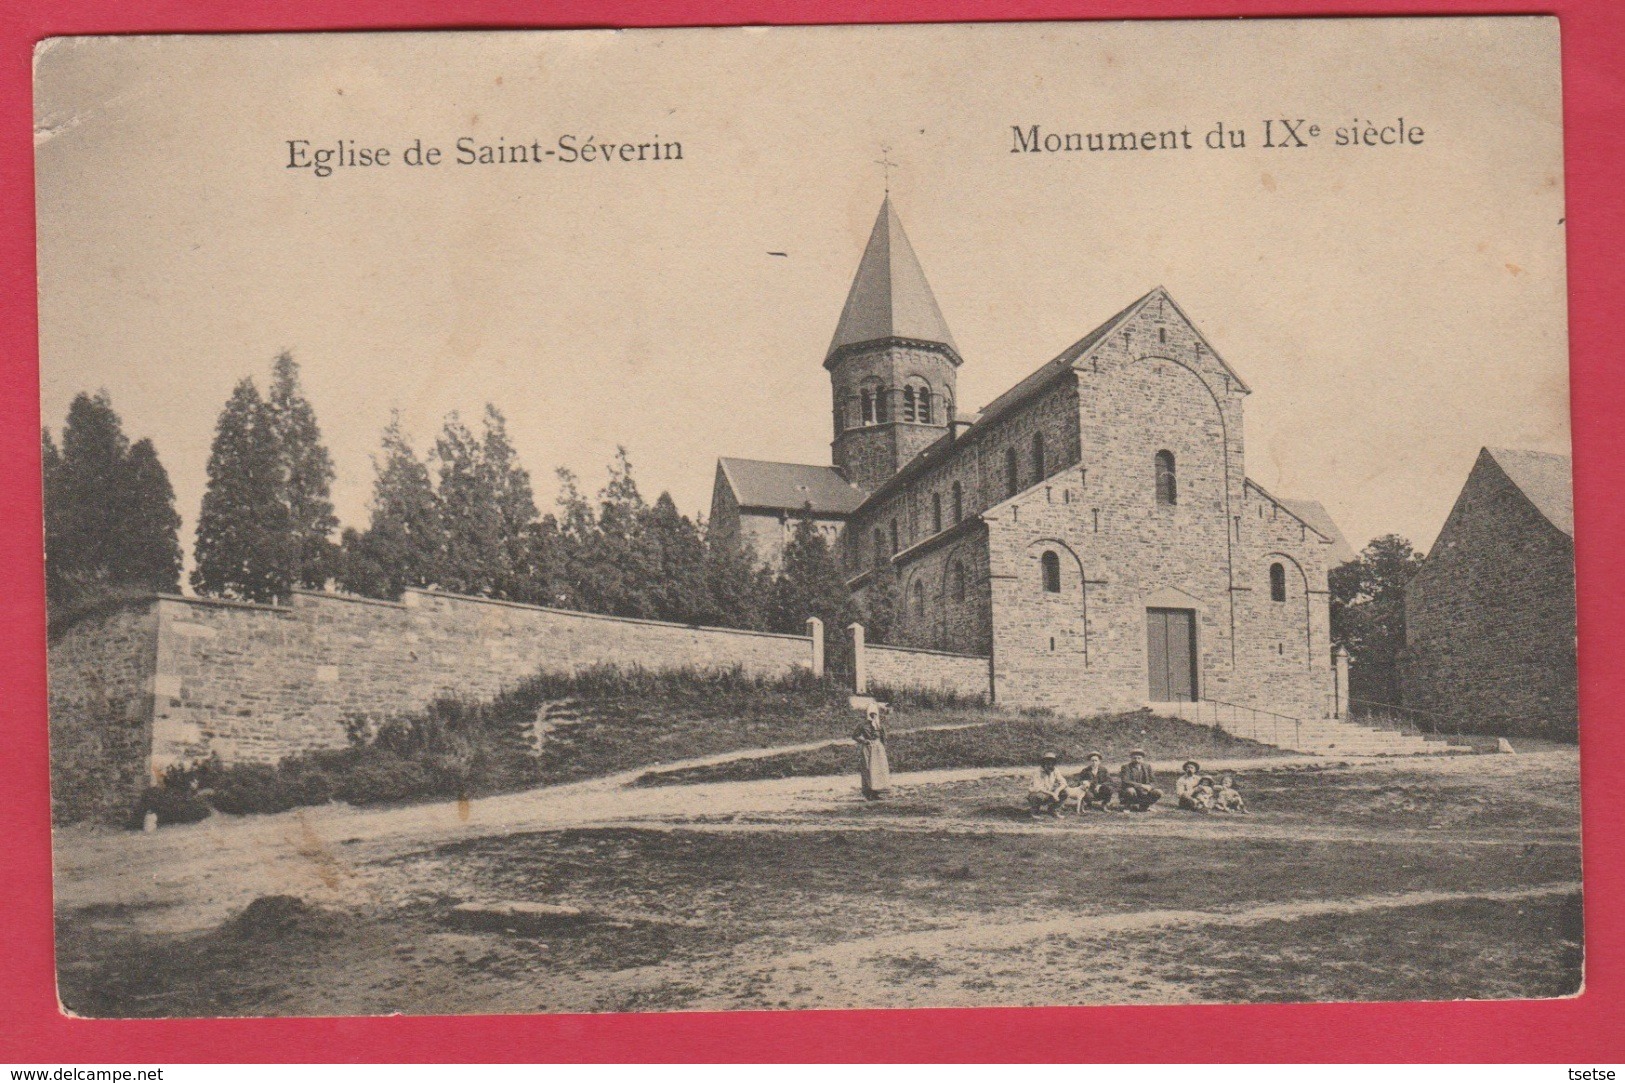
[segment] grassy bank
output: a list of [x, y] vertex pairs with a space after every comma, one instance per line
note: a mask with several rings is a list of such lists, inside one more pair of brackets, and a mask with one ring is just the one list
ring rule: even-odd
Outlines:
[[653, 764], [738, 750], [834, 739], [848, 733], [855, 722], [844, 690], [804, 673], [771, 680], [749, 676], [738, 670], [657, 672], [604, 666], [569, 674], [540, 674], [489, 701], [440, 700], [418, 714], [377, 719], [357, 716], [348, 720], [349, 746], [295, 755], [276, 765], [202, 763], [175, 770], [143, 802], [165, 822], [195, 820], [213, 810], [234, 814], [277, 812], [336, 799], [359, 805], [476, 796], [597, 777]]
[[[900, 708], [887, 748], [890, 766], [895, 772], [956, 768], [1031, 766], [1045, 751], [1054, 751], [1067, 763], [1081, 762], [1090, 751], [1099, 751], [1112, 768], [1127, 760], [1132, 747], [1144, 748], [1150, 758], [1234, 759], [1286, 755], [1281, 749], [1236, 737], [1211, 727], [1153, 715], [1143, 711], [1085, 718], [998, 716], [987, 710], [958, 712], [956, 716], [975, 724], [965, 728], [903, 732], [910, 713]], [[729, 761], [720, 764], [644, 773], [636, 784], [651, 786], [846, 774], [857, 770], [857, 754], [850, 742], [842, 741], [819, 749]]]
[[[155, 811], [161, 823], [193, 822], [215, 811], [231, 814], [274, 813], [335, 800], [364, 805], [479, 796], [600, 777], [657, 764], [750, 750], [846, 739], [859, 719], [843, 686], [802, 672], [775, 679], [754, 678], [738, 670], [646, 670], [602, 665], [571, 674], [542, 673], [488, 701], [441, 700], [413, 715], [379, 718], [356, 716], [347, 721], [348, 747], [297, 754], [277, 764], [222, 765], [216, 760], [173, 769], [160, 787], [148, 792], [138, 812]], [[950, 696], [902, 694], [893, 699], [894, 719], [899, 727], [987, 722], [1020, 716]]]

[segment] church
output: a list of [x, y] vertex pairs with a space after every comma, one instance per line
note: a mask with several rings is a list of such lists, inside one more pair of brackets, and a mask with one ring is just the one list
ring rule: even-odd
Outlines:
[[1273, 495], [1245, 474], [1244, 402], [1252, 390], [1161, 287], [1152, 288], [974, 414], [961, 409], [955, 387], [962, 357], [889, 196], [880, 209], [824, 360], [833, 392], [831, 465], [720, 458], [713, 493], [711, 529], [734, 535], [768, 564], [777, 560], [798, 516], [810, 515], [833, 542], [850, 588], [860, 601], [881, 590], [894, 600], [888, 644], [989, 659], [994, 699], [1004, 704], [1086, 713], [1202, 700], [1315, 719], [1337, 714], [1328, 607], [1327, 571], [1355, 555], [1321, 504]]

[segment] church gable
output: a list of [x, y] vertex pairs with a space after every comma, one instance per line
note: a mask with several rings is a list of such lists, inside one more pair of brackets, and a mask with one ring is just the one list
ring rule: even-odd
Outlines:
[[1236, 391], [1246, 394], [1252, 390], [1207, 339], [1164, 287], [1158, 286], [1061, 355], [1077, 370], [1099, 371], [1113, 362], [1134, 361], [1150, 358], [1162, 358], [1182, 364], [1201, 375], [1216, 393]]

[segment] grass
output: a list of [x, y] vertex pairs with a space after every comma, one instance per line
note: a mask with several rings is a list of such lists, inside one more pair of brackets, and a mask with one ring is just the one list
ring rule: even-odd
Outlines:
[[[291, 756], [277, 766], [204, 764], [171, 773], [165, 785], [182, 794], [197, 785], [208, 791], [217, 810], [235, 814], [277, 812], [338, 798], [358, 806], [477, 796], [592, 778], [676, 759], [845, 736], [855, 723], [843, 689], [803, 672], [778, 679], [756, 678], [736, 669], [652, 671], [599, 665], [573, 674], [540, 674], [489, 701], [440, 700], [418, 714], [380, 719], [352, 718], [350, 747]], [[544, 716], [550, 727], [536, 744], [538, 718]]]
[[[1218, 729], [1139, 711], [1081, 719], [1053, 717], [989, 717], [991, 710], [963, 710], [956, 716], [974, 721], [966, 728], [901, 732], [911, 712], [900, 711], [887, 747], [889, 764], [894, 772], [958, 768], [1031, 766], [1043, 752], [1054, 751], [1067, 763], [1081, 762], [1089, 751], [1100, 751], [1110, 767], [1126, 761], [1131, 748], [1143, 747], [1151, 758], [1241, 759], [1287, 755], [1282, 749], [1233, 736]], [[856, 771], [857, 755], [848, 741], [822, 748], [763, 757], [743, 758], [719, 764], [647, 772], [636, 781], [639, 786], [654, 786], [845, 774]]]
[[1581, 896], [1577, 893], [1515, 901], [1473, 899], [1362, 913], [1319, 916], [1212, 930], [1194, 936], [1133, 935], [1104, 944], [1063, 937], [1042, 947], [1050, 952], [1090, 951], [1106, 965], [1127, 969], [1130, 963], [1187, 988], [1194, 1000], [1270, 1002], [1374, 1000], [1394, 1001], [1570, 997], [1580, 989], [1583, 963]]
[[[62, 1000], [85, 1015], [345, 1014], [819, 1007], [925, 1003], [1087, 1003], [1177, 1000], [1436, 999], [1565, 995], [1579, 984], [1578, 905], [1562, 898], [1482, 899], [1247, 924], [1176, 922], [1153, 931], [1051, 936], [1012, 946], [976, 947], [978, 931], [1034, 920], [1197, 910], [1223, 913], [1287, 901], [1352, 899], [1414, 891], [1475, 892], [1580, 879], [1573, 771], [1544, 764], [1501, 766], [1517, 786], [1491, 787], [1495, 799], [1471, 805], [1474, 774], [1425, 775], [1407, 767], [1256, 771], [1245, 776], [1253, 815], [1220, 820], [1163, 809], [1146, 817], [1095, 815], [1032, 825], [1020, 812], [1020, 785], [1007, 779], [914, 788], [879, 806], [854, 802], [836, 816], [791, 816], [793, 822], [552, 831], [475, 839], [374, 863], [366, 872], [375, 900], [339, 915], [277, 903], [190, 937], [138, 935], [118, 913], [64, 914], [58, 926]], [[471, 899], [564, 903], [616, 915], [653, 915], [682, 923], [589, 923], [540, 936], [461, 932], [446, 922], [451, 903]], [[941, 829], [889, 829], [901, 809], [935, 817]], [[865, 955], [863, 939], [904, 937]], [[941, 931], [972, 937], [969, 943], [935, 939]], [[1070, 959], [1089, 960], [1074, 983]]]

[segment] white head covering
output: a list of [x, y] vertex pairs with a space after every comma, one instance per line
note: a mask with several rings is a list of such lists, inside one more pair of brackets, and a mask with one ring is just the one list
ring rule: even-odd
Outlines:
[[881, 714], [879, 705], [875, 703], [870, 703], [866, 709], [866, 714], [868, 719], [875, 722], [879, 721]]

